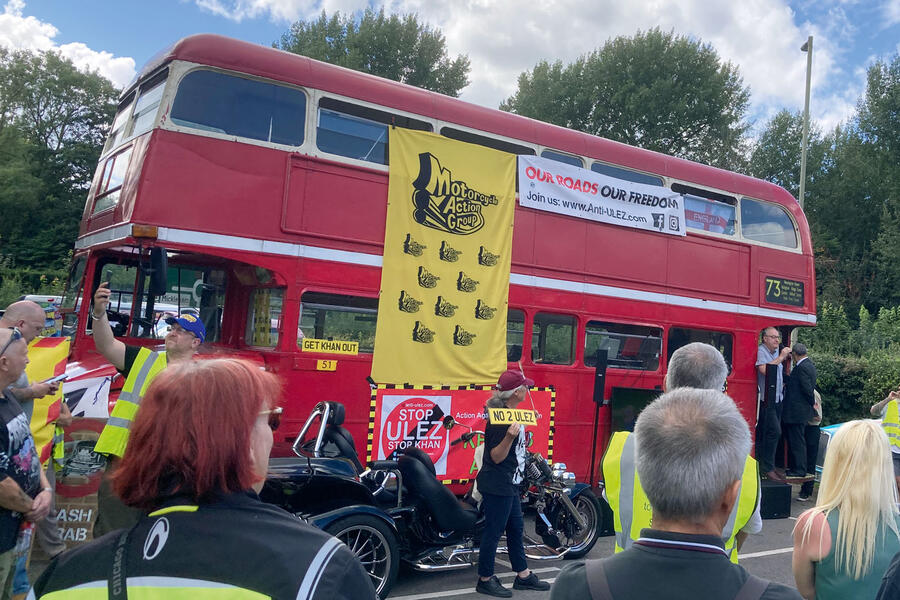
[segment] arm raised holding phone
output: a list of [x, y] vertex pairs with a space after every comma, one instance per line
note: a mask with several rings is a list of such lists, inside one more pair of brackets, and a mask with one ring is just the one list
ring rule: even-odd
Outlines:
[[94, 320], [92, 334], [97, 350], [120, 371], [124, 369], [125, 361], [125, 344], [115, 338], [107, 317], [107, 310], [109, 306], [111, 293], [108, 281], [101, 283], [95, 292], [93, 301], [92, 314]]

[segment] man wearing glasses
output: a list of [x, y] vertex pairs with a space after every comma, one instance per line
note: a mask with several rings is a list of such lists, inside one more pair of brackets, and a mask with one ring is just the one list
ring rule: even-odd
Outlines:
[[6, 600], [11, 597], [15, 562], [15, 546], [22, 519], [35, 523], [48, 515], [52, 498], [52, 492], [47, 479], [41, 468], [39, 458], [25, 413], [14, 396], [6, 388], [19, 379], [28, 363], [27, 344], [21, 332], [14, 328], [0, 328], [0, 423], [0, 507], [0, 600]]
[[[776, 448], [781, 435], [781, 420], [783, 391], [784, 361], [790, 356], [791, 350], [788, 346], [780, 349], [781, 336], [776, 328], [768, 327], [762, 333], [762, 343], [759, 347], [756, 364], [758, 371], [758, 387], [761, 400], [757, 434], [757, 456], [760, 466], [760, 470], [767, 478], [779, 481], [785, 481], [775, 470], [774, 464]], [[777, 377], [774, 398], [765, 398], [767, 365], [777, 365]]]
[[202, 321], [194, 315], [186, 314], [165, 319], [170, 329], [164, 340], [165, 351], [154, 351], [146, 347], [128, 345], [115, 338], [107, 317], [111, 294], [107, 281], [100, 284], [94, 295], [92, 335], [97, 349], [126, 379], [112, 412], [94, 448], [95, 452], [106, 455], [109, 462], [98, 492], [98, 514], [93, 531], [94, 537], [133, 525], [141, 516], [140, 512], [123, 504], [113, 492], [109, 476], [113, 473], [127, 446], [131, 424], [138, 410], [141, 398], [150, 382], [168, 365], [191, 360], [205, 338], [206, 332]]

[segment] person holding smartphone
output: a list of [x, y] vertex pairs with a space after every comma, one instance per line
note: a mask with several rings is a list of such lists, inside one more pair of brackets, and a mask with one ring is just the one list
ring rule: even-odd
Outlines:
[[131, 425], [137, 413], [141, 398], [151, 381], [169, 365], [191, 361], [207, 335], [202, 320], [191, 314], [184, 314], [177, 317], [168, 317], [165, 322], [171, 326], [164, 340], [165, 349], [160, 352], [144, 346], [128, 345], [116, 338], [108, 320], [107, 312], [110, 302], [111, 291], [108, 281], [100, 283], [95, 293], [92, 310], [93, 323], [92, 334], [97, 350], [126, 378], [122, 389], [108, 420], [93, 450], [108, 457], [107, 467], [98, 492], [98, 511], [92, 535], [97, 537], [114, 530], [132, 526], [140, 518], [140, 512], [122, 503], [113, 491], [111, 479], [128, 443]]

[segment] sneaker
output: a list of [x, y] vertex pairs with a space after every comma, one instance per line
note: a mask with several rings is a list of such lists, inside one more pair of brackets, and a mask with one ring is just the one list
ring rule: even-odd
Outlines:
[[796, 500], [801, 502], [805, 502], [809, 501], [810, 497], [810, 495], [801, 494], [797, 496]]
[[492, 596], [506, 598], [512, 597], [512, 591], [504, 587], [496, 576], [492, 576], [489, 580], [485, 581], [479, 578], [476, 587], [476, 592]]
[[544, 591], [550, 589], [550, 584], [541, 580], [532, 572], [525, 578], [515, 577], [513, 585], [513, 588], [519, 590], [537, 590]]

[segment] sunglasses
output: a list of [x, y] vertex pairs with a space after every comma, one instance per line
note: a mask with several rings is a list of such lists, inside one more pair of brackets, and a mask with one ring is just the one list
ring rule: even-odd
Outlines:
[[7, 351], [11, 344], [23, 338], [23, 336], [19, 329], [15, 327], [11, 327], [8, 329], [12, 330], [12, 334], [10, 338], [0, 351], [0, 357]]
[[260, 411], [259, 415], [268, 415], [268, 425], [273, 432], [279, 428], [283, 411], [283, 407], [278, 407], [268, 410]]

